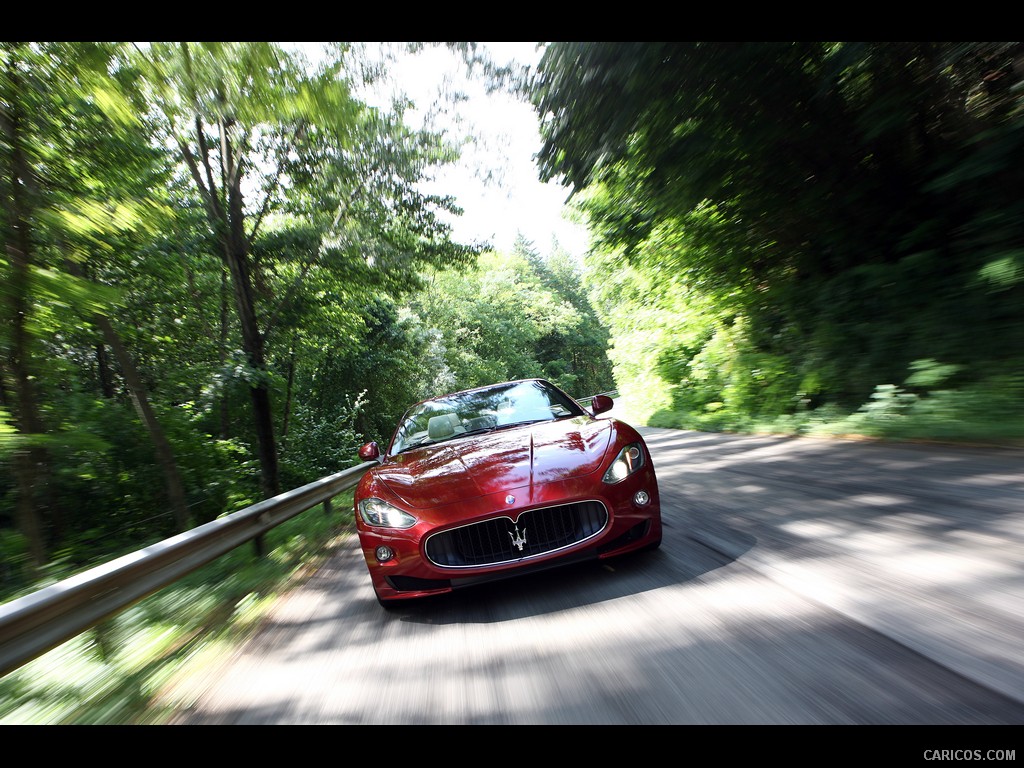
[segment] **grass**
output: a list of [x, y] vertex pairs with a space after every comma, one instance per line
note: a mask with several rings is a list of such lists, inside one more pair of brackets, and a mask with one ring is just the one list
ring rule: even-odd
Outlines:
[[896, 386], [878, 386], [869, 402], [853, 413], [845, 413], [832, 407], [761, 419], [722, 408], [698, 413], [668, 410], [660, 410], [647, 419], [647, 426], [704, 431], [875, 439], [895, 442], [906, 441], [969, 445], [1024, 447], [1024, 401], [1014, 388], [1008, 391], [957, 390], [937, 391], [922, 397]]
[[265, 534], [265, 556], [258, 559], [252, 546], [241, 546], [142, 601], [103, 624], [77, 636], [0, 679], [0, 725], [66, 725], [161, 724], [171, 716], [176, 702], [163, 694], [187, 671], [204, 668], [237, 646], [254, 632], [278, 597], [310, 576], [353, 532], [350, 491], [336, 498], [330, 518], [316, 506]]

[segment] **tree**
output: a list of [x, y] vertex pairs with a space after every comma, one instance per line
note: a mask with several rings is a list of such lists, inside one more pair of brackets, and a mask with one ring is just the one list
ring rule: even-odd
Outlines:
[[[1024, 233], [1014, 191], [1022, 186], [1020, 169], [1009, 157], [1021, 147], [1020, 43], [577, 43], [550, 43], [531, 84], [545, 139], [539, 157], [543, 178], [564, 178], [594, 229], [594, 260], [613, 258], [652, 291], [646, 303], [679, 302], [674, 310], [709, 332], [667, 335], [662, 375], [680, 403], [735, 408], [738, 415], [780, 414], [828, 403], [855, 409], [880, 384], [906, 378], [917, 360], [934, 359], [958, 366], [960, 381], [1013, 370], [1022, 336], [1019, 255]], [[713, 359], [716, 372], [698, 385], [690, 374]], [[626, 302], [615, 313], [643, 311]]]
[[[74, 387], [56, 362], [46, 359], [63, 340], [80, 333], [75, 321], [97, 322], [107, 342], [115, 346], [121, 367], [131, 382], [132, 397], [149, 432], [164, 475], [168, 497], [180, 531], [188, 525], [184, 491], [171, 448], [148, 401], [148, 395], [108, 315], [117, 298], [110, 288], [80, 279], [84, 271], [103, 272], [103, 260], [129, 244], [123, 233], [144, 229], [138, 223], [156, 210], [149, 185], [156, 176], [156, 157], [136, 116], [139, 105], [134, 103], [129, 74], [118, 62], [116, 46], [109, 44], [32, 43], [4, 46], [4, 176], [10, 182], [5, 197], [5, 237], [11, 259], [9, 360], [15, 387], [11, 406], [22, 434], [14, 459], [20, 481], [16, 502], [35, 565], [42, 565], [49, 545], [63, 544], [67, 523], [60, 511], [63, 488], [53, 467], [54, 454], [82, 441], [84, 425], [69, 425], [57, 415], [54, 399]], [[95, 345], [105, 396], [115, 396], [102, 340]], [[70, 522], [81, 528], [83, 519]], [[57, 467], [67, 477], [67, 467]]]
[[351, 96], [336, 64], [311, 77], [293, 57], [271, 43], [152, 44], [144, 56], [154, 101], [161, 112], [205, 208], [212, 234], [219, 243], [225, 266], [231, 276], [236, 312], [251, 378], [249, 388], [259, 456], [263, 494], [269, 498], [279, 492], [278, 459], [267, 374], [265, 323], [269, 312], [260, 313], [258, 289], [264, 276], [254, 259], [252, 245], [268, 213], [278, 202], [287, 182], [286, 170], [288, 155], [298, 151], [311, 124], [331, 129], [336, 140], [344, 142], [348, 124], [360, 107]]
[[38, 203], [35, 198], [37, 187], [29, 156], [33, 127], [30, 122], [32, 87], [26, 83], [28, 61], [35, 56], [25, 43], [5, 43], [0, 50], [3, 54], [0, 64], [3, 68], [0, 97], [0, 129], [4, 210], [3, 228], [8, 274], [5, 292], [6, 301], [7, 351], [4, 370], [12, 382], [3, 381], [4, 405], [10, 407], [20, 439], [15, 451], [14, 466], [17, 482], [17, 517], [21, 531], [28, 541], [33, 562], [38, 566], [45, 561], [46, 546], [43, 533], [45, 501], [39, 489], [48, 486], [49, 456], [40, 440], [44, 431], [35, 389], [35, 374], [32, 356], [30, 281], [34, 260], [33, 227]]
[[579, 398], [615, 389], [612, 367], [607, 354], [609, 343], [608, 329], [598, 316], [591, 304], [582, 269], [568, 252], [554, 245], [547, 257], [542, 257], [526, 239], [520, 236], [514, 245], [514, 253], [524, 257], [542, 285], [571, 306], [578, 317], [578, 322], [554, 327], [537, 342], [537, 356], [547, 378], [558, 383], [564, 389]]

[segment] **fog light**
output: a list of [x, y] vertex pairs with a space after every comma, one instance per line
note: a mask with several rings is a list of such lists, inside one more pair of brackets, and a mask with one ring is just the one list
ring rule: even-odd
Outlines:
[[376, 548], [375, 552], [375, 556], [378, 561], [382, 563], [392, 559], [395, 553], [391, 548], [385, 545], [381, 545]]
[[634, 496], [634, 503], [638, 506], [643, 506], [647, 504], [650, 500], [649, 494], [645, 490], [641, 490], [636, 492]]

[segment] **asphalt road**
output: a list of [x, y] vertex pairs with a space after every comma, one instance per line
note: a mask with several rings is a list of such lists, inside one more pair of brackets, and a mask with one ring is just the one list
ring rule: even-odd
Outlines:
[[643, 428], [653, 454], [662, 494], [665, 536], [661, 549], [606, 564], [587, 564], [480, 587], [388, 612], [378, 607], [354, 539], [307, 583], [283, 600], [262, 633], [222, 665], [178, 686], [179, 724], [786, 725], [1020, 725], [1024, 718], [1024, 451], [710, 434]]

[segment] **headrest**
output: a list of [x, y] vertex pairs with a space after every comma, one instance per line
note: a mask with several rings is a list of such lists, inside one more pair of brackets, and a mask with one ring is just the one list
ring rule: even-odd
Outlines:
[[428, 421], [428, 436], [434, 440], [451, 436], [455, 432], [450, 413], [432, 417]]

